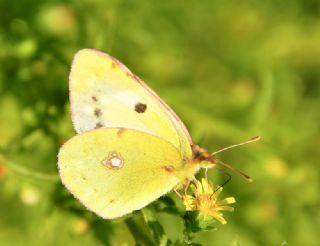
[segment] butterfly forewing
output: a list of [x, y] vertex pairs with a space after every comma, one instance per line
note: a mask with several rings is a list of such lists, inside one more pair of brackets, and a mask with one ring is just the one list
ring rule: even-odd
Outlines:
[[190, 147], [191, 139], [188, 132], [183, 124], [173, 111], [151, 89], [120, 62], [108, 55], [101, 52], [89, 49], [83, 49], [78, 52], [74, 58], [70, 75], [70, 95], [73, 123], [77, 132], [80, 133], [104, 127], [115, 127], [135, 129], [144, 132], [149, 133], [162, 138], [171, 143], [177, 148], [184, 157], [191, 158], [191, 149]]

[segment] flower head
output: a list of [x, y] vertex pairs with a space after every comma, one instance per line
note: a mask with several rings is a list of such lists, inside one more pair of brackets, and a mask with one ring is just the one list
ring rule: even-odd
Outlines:
[[187, 195], [183, 196], [183, 201], [187, 211], [198, 211], [200, 216], [205, 217], [209, 216], [213, 218], [223, 224], [227, 223], [223, 216], [222, 211], [234, 211], [233, 207], [227, 205], [235, 203], [235, 199], [233, 197], [229, 197], [218, 201], [218, 197], [222, 190], [222, 187], [214, 189], [211, 184], [207, 180], [203, 178], [200, 183], [200, 181], [195, 179], [194, 183], [190, 186], [193, 193], [192, 195]]

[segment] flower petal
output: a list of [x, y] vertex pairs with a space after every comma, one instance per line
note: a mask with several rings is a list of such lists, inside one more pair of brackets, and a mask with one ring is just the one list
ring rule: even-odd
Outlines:
[[212, 187], [208, 181], [204, 178], [202, 178], [202, 185], [204, 194], [212, 194], [213, 192]]
[[222, 211], [226, 211], [233, 212], [234, 210], [234, 208], [230, 206], [220, 206], [220, 208], [219, 206], [217, 210]]
[[212, 216], [212, 217], [220, 222], [220, 223], [225, 224], [228, 222], [223, 218], [222, 214], [215, 213], [210, 215]]
[[236, 202], [235, 198], [233, 197], [230, 197], [226, 198], [217, 202], [217, 205], [221, 206], [223, 205], [232, 204]]

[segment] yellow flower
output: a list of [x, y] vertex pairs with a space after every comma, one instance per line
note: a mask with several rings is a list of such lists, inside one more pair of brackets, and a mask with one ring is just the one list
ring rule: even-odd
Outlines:
[[222, 224], [226, 224], [227, 222], [223, 217], [222, 211], [234, 211], [233, 207], [227, 205], [235, 203], [235, 199], [233, 197], [229, 197], [218, 201], [218, 197], [222, 190], [222, 187], [213, 190], [212, 186], [207, 180], [203, 178], [201, 182], [197, 180], [194, 181], [194, 184], [191, 184], [191, 188], [194, 194], [190, 195], [183, 195], [183, 201], [187, 211], [198, 211], [200, 215], [205, 217], [210, 216], [217, 220]]

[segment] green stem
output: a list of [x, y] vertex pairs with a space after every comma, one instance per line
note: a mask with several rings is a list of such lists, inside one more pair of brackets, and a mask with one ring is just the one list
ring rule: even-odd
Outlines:
[[165, 246], [169, 244], [169, 239], [165, 233], [165, 232], [162, 226], [156, 218], [154, 210], [150, 206], [143, 208], [141, 212], [149, 230], [153, 236], [157, 243], [157, 245], [161, 246]]
[[130, 231], [136, 242], [136, 245], [154, 245], [154, 243], [150, 238], [145, 232], [143, 228], [141, 228], [141, 225], [135, 221], [131, 216], [130, 218], [126, 219], [125, 222], [127, 226]]
[[58, 175], [54, 174], [47, 174], [35, 171], [36, 170], [31, 170], [11, 161], [6, 158], [1, 154], [0, 155], [0, 162], [7, 167], [12, 171], [24, 176], [27, 176], [36, 179], [44, 181], [57, 182], [59, 178], [58, 179]]

